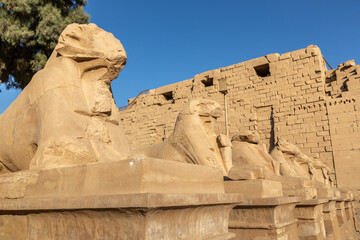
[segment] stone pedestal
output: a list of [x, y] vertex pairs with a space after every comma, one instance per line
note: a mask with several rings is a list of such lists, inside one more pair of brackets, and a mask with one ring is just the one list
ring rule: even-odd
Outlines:
[[0, 198], [21, 198], [52, 197], [79, 196], [102, 195], [156, 192], [161, 193], [224, 193], [223, 175], [220, 169], [209, 167], [151, 158], [138, 158], [109, 162], [96, 163], [66, 167], [40, 170], [30, 170], [0, 175]]
[[241, 201], [238, 195], [210, 194], [160, 194], [142, 193], [140, 194], [125, 194], [106, 196], [68, 197], [24, 199], [14, 200], [0, 199], [0, 239], [26, 240], [59, 239], [111, 239], [175, 239], [179, 238], [186, 239], [231, 239], [236, 235], [228, 232], [228, 219], [229, 213], [233, 206], [232, 203]]
[[358, 237], [355, 232], [355, 228], [353, 224], [353, 221], [350, 220], [350, 216], [348, 211], [349, 207], [348, 202], [350, 201], [342, 200], [340, 200], [336, 201], [337, 216], [341, 233], [345, 240], [355, 240], [359, 239], [359, 235]]
[[239, 193], [243, 194], [247, 198], [260, 198], [279, 197], [283, 196], [282, 186], [280, 182], [268, 180], [260, 179], [254, 179], [252, 180], [244, 180], [230, 181], [226, 181], [224, 182], [225, 192], [228, 193]]
[[326, 240], [326, 234], [324, 222], [323, 205], [329, 200], [325, 199], [314, 199], [310, 200], [303, 201], [297, 204], [295, 210], [295, 216], [298, 220], [298, 227], [299, 239], [308, 240]]
[[339, 190], [333, 187], [328, 184], [326, 184], [322, 182], [314, 181], [316, 185], [317, 193], [317, 198], [338, 198], [341, 196], [339, 195], [340, 191]]
[[324, 215], [324, 219], [326, 234], [326, 239], [333, 240], [341, 240], [343, 239], [341, 234], [340, 231], [337, 215], [337, 211], [335, 206], [336, 202], [336, 200], [330, 199], [328, 202], [324, 203], [324, 207], [323, 211]]
[[314, 181], [306, 179], [295, 177], [280, 177], [279, 179], [281, 180], [283, 191], [284, 196], [290, 196], [299, 197], [303, 200], [307, 200], [316, 198], [317, 197], [317, 193], [316, 184]]
[[335, 198], [336, 196], [336, 192], [333, 188], [327, 187], [317, 187], [317, 198]]
[[235, 239], [243, 240], [264, 239], [272, 239], [276, 240], [285, 239], [294, 240], [298, 239], [297, 227], [296, 225], [297, 221], [294, 216], [294, 211], [295, 205], [299, 200], [298, 198], [290, 197], [276, 197], [274, 198], [246, 199], [243, 203], [239, 204], [230, 212], [229, 225], [229, 231], [236, 234]]
[[341, 227], [341, 230], [346, 222], [345, 215], [344, 201], [345, 202], [344, 200], [343, 200], [337, 200], [335, 205], [336, 209], [337, 216], [340, 229]]
[[350, 200], [348, 204], [349, 204], [349, 211], [350, 217], [352, 214], [352, 218], [353, 222], [356, 232], [359, 232], [360, 230], [358, 218], [358, 213], [357, 213], [359, 209], [357, 206], [358, 202], [357, 204], [353, 198], [352, 200]]
[[345, 207], [346, 215], [350, 222], [353, 227], [354, 231], [359, 232], [357, 218], [356, 219], [355, 208], [355, 201], [354, 199], [350, 199], [346, 201], [345, 202]]
[[28, 240], [63, 239], [147, 239], [231, 239], [236, 234], [228, 232], [228, 221], [229, 213], [233, 206], [242, 201], [242, 194], [225, 194], [221, 169], [149, 158], [91, 164], [36, 171], [27, 171], [0, 175], [0, 239]]

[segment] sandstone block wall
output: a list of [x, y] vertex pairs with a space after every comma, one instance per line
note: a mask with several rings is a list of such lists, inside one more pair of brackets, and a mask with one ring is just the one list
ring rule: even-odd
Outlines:
[[[191, 79], [150, 90], [146, 93], [129, 100], [129, 106], [120, 112], [126, 134], [132, 149], [160, 142], [167, 138], [173, 130], [177, 115], [187, 101], [196, 98], [206, 98], [215, 100], [223, 106], [224, 115], [218, 119], [216, 129], [217, 133], [226, 133], [227, 124], [230, 137], [241, 131], [256, 129], [260, 131], [263, 141], [270, 150], [276, 141], [277, 136], [283, 137], [290, 142], [295, 143], [304, 153], [321, 160], [333, 169], [338, 165], [343, 166], [336, 169], [336, 173], [340, 186], [346, 186], [350, 178], [341, 176], [348, 174], [354, 175], [356, 170], [352, 167], [359, 158], [360, 152], [356, 139], [360, 139], [358, 110], [359, 106], [357, 98], [360, 94], [360, 66], [356, 66], [353, 61], [346, 62], [334, 70], [327, 70], [324, 59], [318, 46], [311, 45], [304, 49], [282, 54], [275, 53], [226, 67], [197, 74]], [[228, 116], [228, 123], [225, 120], [225, 110]]]
[[360, 65], [355, 65], [354, 61], [348, 61], [339, 65], [337, 69], [326, 71], [326, 92], [327, 96], [326, 101], [328, 112], [329, 124], [335, 168], [338, 181], [338, 186], [343, 188], [360, 190], [360, 116], [359, 112], [360, 106]]

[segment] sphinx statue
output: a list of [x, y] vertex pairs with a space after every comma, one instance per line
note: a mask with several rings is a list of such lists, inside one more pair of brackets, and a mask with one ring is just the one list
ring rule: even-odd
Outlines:
[[188, 103], [178, 115], [173, 132], [165, 141], [142, 149], [138, 149], [137, 152], [145, 155], [145, 156], [178, 161], [221, 168], [223, 171], [224, 175], [227, 175], [232, 166], [231, 146], [231, 141], [224, 135], [216, 135], [214, 129], [215, 121], [221, 114], [221, 108], [219, 104], [212, 100], [202, 99], [200, 100], [193, 100]]
[[[235, 135], [232, 139], [232, 143], [233, 147], [232, 152], [234, 166], [241, 166], [242, 168], [253, 169], [260, 167], [263, 169], [264, 178], [269, 179], [283, 181], [281, 177], [302, 178], [312, 180], [331, 185], [333, 181], [330, 177], [331, 169], [319, 160], [312, 158], [301, 152], [299, 148], [293, 144], [280, 137], [277, 138], [277, 142], [269, 154], [266, 150], [265, 146], [260, 143], [260, 134], [255, 130]], [[240, 171], [237, 169], [233, 169], [233, 171]]]
[[234, 171], [243, 171], [244, 168], [247, 171], [258, 171], [259, 168], [261, 168], [261, 177], [268, 178], [274, 178], [279, 175], [278, 170], [279, 166], [276, 160], [271, 157], [266, 150], [266, 146], [260, 143], [260, 136], [257, 130], [253, 131], [249, 131], [237, 134], [232, 137], [232, 143], [233, 147], [232, 152], [233, 162], [234, 168], [230, 171], [234, 174]]
[[278, 136], [277, 141], [275, 146], [270, 153], [273, 159], [279, 162], [280, 168], [280, 175], [287, 176], [300, 177], [320, 182], [331, 185], [333, 181], [330, 177], [331, 169], [324, 164], [320, 160], [312, 158], [301, 152], [299, 148], [293, 144]]
[[288, 142], [284, 139], [279, 137], [273, 149], [268, 153], [265, 147], [260, 141], [260, 137], [258, 131], [248, 131], [248, 132], [237, 134], [232, 139], [232, 145], [233, 167], [229, 172], [228, 177], [233, 180], [250, 180], [261, 179], [273, 181], [281, 183], [284, 195], [301, 197], [305, 199], [313, 199], [317, 196], [328, 197], [337, 194], [334, 188], [334, 181], [330, 176], [331, 170], [323, 163], [320, 160], [312, 158], [301, 152], [297, 146]]
[[0, 117], [0, 160], [2, 172], [25, 170], [31, 168], [48, 168], [52, 167], [118, 159], [124, 156], [120, 153], [128, 150], [128, 146], [112, 94], [110, 85], [112, 80], [116, 78], [126, 63], [126, 53], [121, 43], [111, 34], [99, 28], [94, 24], [83, 25], [77, 24], [71, 24], [61, 33], [58, 43], [44, 68], [35, 74], [28, 86], [22, 91], [18, 97]]

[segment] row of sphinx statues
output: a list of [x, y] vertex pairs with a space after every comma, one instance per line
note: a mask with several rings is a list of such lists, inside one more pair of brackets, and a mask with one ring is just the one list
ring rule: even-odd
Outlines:
[[94, 24], [83, 25], [71, 24], [62, 33], [57, 44], [44, 69], [35, 74], [30, 83], [4, 113], [0, 117], [0, 174], [31, 169], [51, 168], [105, 161], [112, 161], [145, 156], [221, 168], [225, 176], [231, 177], [237, 171], [244, 169], [251, 171], [261, 169], [264, 179], [275, 179], [284, 176], [307, 178], [331, 185], [334, 181], [330, 176], [331, 170], [318, 159], [314, 159], [304, 154], [296, 146], [278, 137], [276, 145], [269, 154], [261, 142], [258, 131], [251, 131], [236, 135], [231, 139], [225, 135], [215, 135], [215, 121], [222, 113], [220, 105], [212, 100], [200, 99], [190, 100], [179, 114], [172, 134], [164, 141], [158, 144], [131, 151], [123, 129], [118, 110], [114, 101], [110, 85], [126, 64], [127, 56], [122, 44], [111, 34], [99, 28]]

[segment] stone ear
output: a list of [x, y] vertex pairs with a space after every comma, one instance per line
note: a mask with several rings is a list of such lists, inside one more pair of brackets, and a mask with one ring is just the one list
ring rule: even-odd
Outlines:
[[62, 56], [71, 58], [75, 60], [80, 61], [96, 59], [103, 57], [104, 57], [104, 54], [99, 52], [87, 49], [84, 49], [68, 45], [64, 45], [56, 48], [56, 52]]

